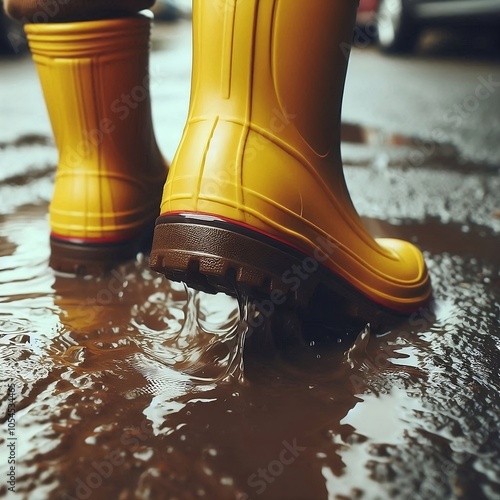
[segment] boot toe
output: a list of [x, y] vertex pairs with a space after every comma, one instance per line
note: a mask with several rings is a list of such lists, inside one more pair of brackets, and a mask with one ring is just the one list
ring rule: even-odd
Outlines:
[[373, 288], [373, 292], [379, 296], [383, 303], [389, 301], [397, 308], [403, 311], [415, 309], [415, 304], [423, 304], [428, 300], [431, 294], [430, 280], [424, 258], [420, 250], [412, 244], [406, 241], [396, 239], [384, 238], [376, 240], [378, 244], [388, 251], [393, 256], [389, 265], [384, 272], [379, 273], [381, 281], [377, 288]]

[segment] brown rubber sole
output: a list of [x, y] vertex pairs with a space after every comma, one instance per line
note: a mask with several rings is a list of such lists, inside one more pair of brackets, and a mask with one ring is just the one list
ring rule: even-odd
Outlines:
[[182, 282], [193, 288], [210, 293], [224, 292], [235, 297], [242, 292], [255, 299], [267, 299], [277, 304], [302, 307], [307, 306], [318, 288], [324, 286], [339, 298], [346, 307], [361, 309], [366, 313], [378, 315], [382, 311], [389, 312], [385, 307], [374, 304], [342, 279], [334, 274], [315, 259], [284, 243], [245, 226], [215, 218], [185, 214], [162, 216], [158, 218], [155, 229], [153, 248], [150, 257], [150, 267], [173, 281]]
[[154, 223], [150, 223], [136, 236], [126, 240], [115, 242], [98, 243], [75, 240], [66, 240], [51, 236], [50, 241], [51, 255], [48, 263], [54, 270], [68, 274], [102, 276], [121, 264], [136, 257], [140, 253], [148, 253], [151, 249]]

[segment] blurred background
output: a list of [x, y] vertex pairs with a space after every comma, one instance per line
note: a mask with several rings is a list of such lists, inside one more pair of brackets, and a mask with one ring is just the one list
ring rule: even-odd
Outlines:
[[437, 43], [440, 38], [450, 41], [453, 37], [456, 44], [460, 45], [462, 49], [478, 48], [498, 52], [500, 40], [500, 3], [496, 0], [360, 0], [356, 33], [360, 43], [365, 43], [369, 40], [376, 40], [381, 50], [387, 53], [413, 54], [421, 46], [422, 38], [432, 30], [434, 31], [432, 39], [427, 46], [433, 43]]

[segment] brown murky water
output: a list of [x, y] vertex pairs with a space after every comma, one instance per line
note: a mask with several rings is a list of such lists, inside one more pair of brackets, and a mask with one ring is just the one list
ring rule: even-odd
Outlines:
[[[487, 208], [496, 200], [498, 177], [489, 167], [479, 167], [471, 185], [462, 182], [461, 190], [481, 189], [481, 207], [472, 220], [459, 222], [461, 207], [456, 203], [446, 212], [446, 199], [420, 198], [426, 218], [407, 217], [403, 208], [415, 202], [405, 186], [417, 191], [421, 183], [435, 184], [445, 169], [421, 175], [422, 170], [391, 166], [388, 161], [383, 168], [378, 164], [345, 167], [354, 199], [374, 233], [396, 235], [414, 240], [426, 251], [436, 297], [430, 307], [411, 317], [348, 317], [345, 305], [320, 291], [308, 311], [265, 311], [265, 307], [222, 295], [210, 296], [191, 291], [151, 273], [143, 257], [98, 280], [57, 275], [47, 266], [48, 253], [46, 212], [54, 168], [40, 161], [28, 175], [6, 177], [0, 185], [5, 214], [0, 221], [0, 332], [2, 454], [15, 435], [16, 498], [55, 499], [119, 498], [302, 499], [351, 498], [500, 498], [499, 289], [498, 217]], [[15, 148], [36, 148], [39, 159], [52, 149], [50, 140], [29, 136], [16, 145], [2, 144], [2, 155]], [[345, 126], [344, 141], [369, 147], [369, 132]], [[7, 458], [0, 463], [0, 495], [9, 494]], [[375, 172], [380, 186], [359, 196], [356, 186], [369, 186]], [[454, 176], [465, 175], [458, 166], [440, 189], [448, 192]], [[9, 397], [15, 404], [14, 419], [8, 411]], [[398, 138], [401, 147], [415, 146]], [[396, 146], [392, 137], [381, 141]], [[394, 205], [402, 216], [394, 218]]]
[[[424, 250], [434, 284], [434, 303], [410, 317], [371, 316], [362, 310], [350, 315], [346, 304], [320, 291], [308, 310], [266, 310], [265, 304], [251, 304], [221, 295], [210, 296], [188, 290], [150, 272], [143, 257], [98, 280], [56, 275], [48, 266], [48, 209], [57, 154], [48, 134], [31, 135], [0, 143], [0, 268], [0, 497], [27, 499], [302, 499], [387, 499], [500, 498], [500, 255], [499, 248], [500, 218], [498, 166], [463, 159], [454, 144], [429, 142], [346, 123], [343, 128], [345, 171], [353, 201], [373, 233], [411, 239]], [[157, 111], [160, 123], [167, 104], [177, 110], [177, 94], [166, 89]], [[189, 67], [173, 66], [168, 81], [186, 83]], [[186, 58], [190, 50], [174, 38], [168, 42]], [[181, 130], [184, 114], [175, 112], [180, 118], [168, 127]], [[178, 141], [174, 132], [167, 137], [173, 146]], [[14, 475], [16, 493], [8, 490]], [[156, 71], [159, 89], [163, 73]], [[15, 459], [13, 475], [8, 459]]]

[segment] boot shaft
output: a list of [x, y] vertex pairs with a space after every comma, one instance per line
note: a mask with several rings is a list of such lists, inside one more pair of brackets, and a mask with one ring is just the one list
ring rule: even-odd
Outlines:
[[144, 16], [131, 18], [100, 21], [35, 25], [27, 25], [26, 30], [33, 58], [36, 63], [59, 154], [59, 170], [103, 169], [107, 172], [135, 175], [140, 165], [150, 165], [142, 171], [146, 177], [159, 173], [151, 171], [151, 166], [159, 163], [159, 155], [152, 128], [149, 86], [149, 51], [150, 19]]
[[352, 223], [360, 225], [345, 185], [340, 154], [340, 111], [348, 58], [348, 46], [355, 20], [356, 2], [349, 0], [316, 0], [310, 3], [303, 0], [227, 0], [216, 2], [195, 0], [193, 7], [194, 50], [191, 100], [188, 123], [172, 167], [163, 198], [162, 212], [175, 211], [190, 197], [192, 210], [210, 211], [210, 200], [223, 203], [228, 208], [228, 217], [248, 219], [249, 200], [256, 194], [300, 214], [304, 196], [298, 193], [297, 185], [305, 175], [309, 184], [310, 172], [315, 178], [315, 189], [334, 194], [352, 215]]
[[142, 15], [120, 19], [68, 23], [34, 24], [26, 26], [29, 44], [37, 67], [59, 154], [53, 198], [50, 205], [50, 220], [52, 236], [60, 240], [68, 239], [80, 242], [131, 240], [156, 218], [163, 183], [166, 175], [166, 165], [158, 149], [152, 128], [148, 65], [149, 53], [150, 19]]
[[310, 149], [318, 155], [325, 156], [333, 149], [338, 153], [341, 103], [349, 53], [347, 49], [351, 40], [357, 4], [352, 0], [221, 0], [217, 1], [195, 0], [193, 9], [194, 59], [190, 120], [198, 120], [215, 116], [259, 128], [289, 143], [300, 141], [304, 150]]

